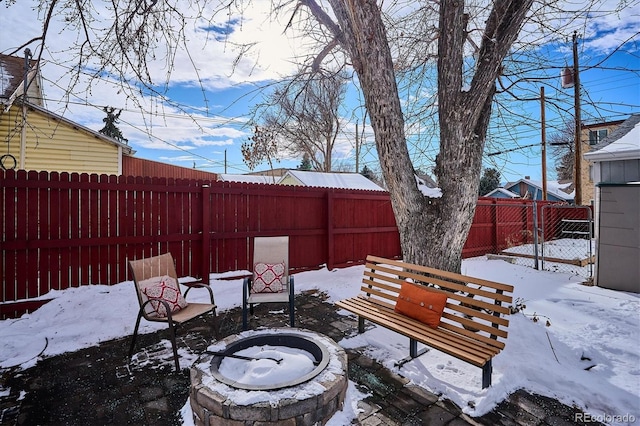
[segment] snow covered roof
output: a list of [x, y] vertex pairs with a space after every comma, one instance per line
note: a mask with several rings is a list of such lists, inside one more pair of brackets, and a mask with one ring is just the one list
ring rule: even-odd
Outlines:
[[231, 182], [252, 183], [269, 184], [273, 184], [277, 183], [280, 178], [276, 176], [252, 175], [230, 174], [218, 174], [218, 180], [223, 181]]
[[640, 159], [640, 114], [635, 114], [626, 120], [615, 130], [599, 144], [595, 145], [589, 153], [584, 154], [584, 158], [591, 161], [623, 160], [636, 159]]
[[485, 195], [483, 196], [486, 197], [494, 197], [499, 193], [504, 195], [509, 198], [519, 198], [519, 194], [513, 192], [501, 187], [500, 187], [491, 191]]
[[[556, 181], [547, 181], [547, 194], [552, 195], [557, 198], [562, 200], [569, 201], [574, 200], [574, 191], [566, 192], [566, 189], [570, 187], [573, 184], [571, 182], [563, 183]], [[532, 186], [537, 188], [541, 190], [543, 186], [541, 181], [532, 180], [530, 179], [524, 178], [514, 182], [507, 183], [504, 187], [506, 189], [515, 187], [521, 182]]]
[[385, 191], [384, 189], [359, 173], [334, 173], [296, 170], [290, 170], [277, 182], [285, 184], [290, 178], [300, 185], [316, 187], [322, 187], [346, 189]]
[[[8, 55], [0, 54], [0, 102], [4, 107], [6, 112], [18, 96], [22, 95], [24, 87], [24, 58]], [[31, 68], [27, 74], [28, 83], [30, 87], [34, 79], [38, 74], [37, 61], [31, 60], [30, 62]], [[34, 93], [28, 92], [31, 103], [41, 104], [43, 102], [39, 99], [33, 99]], [[41, 94], [36, 97], [40, 98]]]

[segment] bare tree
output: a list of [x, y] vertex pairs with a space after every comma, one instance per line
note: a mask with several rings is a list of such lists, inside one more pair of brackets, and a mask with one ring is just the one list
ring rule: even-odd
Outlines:
[[575, 142], [575, 123], [567, 121], [562, 129], [550, 135], [548, 144], [552, 147], [551, 152], [557, 174], [558, 181], [573, 181], [573, 177], [575, 172], [575, 156], [574, 152]]
[[342, 129], [342, 121], [339, 110], [345, 96], [347, 78], [344, 73], [337, 73], [323, 74], [317, 73], [310, 76], [301, 75], [292, 82], [285, 83], [268, 95], [266, 102], [258, 105], [256, 114], [261, 117], [262, 126], [271, 130], [278, 138], [279, 148], [296, 157], [306, 155], [310, 162], [313, 170], [328, 172], [332, 171], [332, 155], [336, 141]]
[[[348, 65], [355, 71], [373, 131], [384, 180], [389, 191], [401, 238], [403, 256], [407, 261], [455, 271], [460, 270], [462, 249], [472, 222], [480, 178], [482, 158], [492, 114], [507, 129], [514, 127], [505, 116], [506, 108], [497, 109], [505, 100], [504, 94], [522, 101], [538, 99], [524, 83], [543, 68], [539, 57], [530, 57], [533, 44], [561, 37], [550, 23], [556, 18], [565, 27], [573, 20], [588, 19], [589, 9], [598, 0], [588, 0], [581, 11], [564, 13], [560, 1], [548, 0], [533, 6], [533, 0], [497, 0], [489, 2], [469, 2], [445, 0], [435, 2], [352, 0], [327, 0], [328, 11], [314, 0], [273, 0], [273, 14], [285, 13], [291, 16], [287, 30], [303, 31], [319, 47], [302, 68], [308, 73]], [[135, 84], [126, 86], [133, 97], [137, 89], [157, 90], [147, 60], [163, 58], [167, 65], [166, 86], [177, 49], [187, 47], [184, 35], [186, 18], [207, 20], [218, 14], [229, 16], [251, 6], [251, 1], [238, 0], [220, 3], [217, 10], [205, 7], [213, 1], [201, 0], [125, 0], [118, 2], [61, 2], [57, 0], [39, 0], [45, 16], [41, 45], [47, 46], [47, 26], [54, 13], [62, 14], [68, 29], [79, 33], [74, 70], [95, 69], [95, 75], [111, 74], [124, 83], [135, 77]], [[417, 188], [412, 159], [420, 166], [428, 166], [432, 155], [435, 160], [434, 175], [443, 193], [441, 198], [425, 197]], [[100, 3], [114, 19], [106, 23], [94, 3]], [[531, 26], [521, 43], [515, 43], [524, 25]], [[186, 3], [194, 13], [188, 17], [181, 12]], [[239, 46], [239, 56], [252, 45]], [[564, 108], [559, 101], [556, 108], [560, 111]], [[556, 79], [559, 70], [551, 68]], [[618, 8], [624, 7], [628, 2], [620, 2]]]
[[414, 170], [407, 146], [407, 141], [393, 58], [380, 7], [373, 1], [354, 2], [343, 0], [329, 0], [335, 21], [313, 0], [301, 1], [332, 35], [336, 45], [343, 49], [353, 65], [363, 92], [375, 139], [384, 179], [389, 190], [396, 220], [400, 233], [403, 256], [406, 261], [456, 271], [461, 270], [462, 250], [475, 212], [482, 158], [493, 99], [496, 92], [496, 79], [500, 76], [503, 62], [516, 38], [533, 1], [498, 0], [492, 3], [475, 57], [473, 71], [469, 82], [465, 81], [463, 75], [469, 19], [464, 2], [443, 1], [439, 3], [437, 65], [438, 97], [438, 119], [440, 131], [440, 147], [434, 171], [442, 192], [442, 198], [426, 198], [417, 187]]

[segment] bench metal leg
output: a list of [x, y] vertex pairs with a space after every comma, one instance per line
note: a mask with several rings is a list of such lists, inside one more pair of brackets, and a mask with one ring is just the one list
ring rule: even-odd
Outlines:
[[418, 357], [429, 351], [428, 346], [418, 351], [417, 346], [417, 341], [413, 339], [410, 339], [409, 348], [410, 352], [409, 356], [406, 357], [399, 360], [395, 363], [395, 366], [401, 367], [406, 363], [413, 359]]
[[490, 359], [482, 368], [482, 387], [483, 389], [488, 387], [491, 386], [492, 372], [492, 360]]
[[365, 331], [364, 322], [364, 318], [360, 316], [358, 318], [358, 332], [360, 333], [364, 333]]

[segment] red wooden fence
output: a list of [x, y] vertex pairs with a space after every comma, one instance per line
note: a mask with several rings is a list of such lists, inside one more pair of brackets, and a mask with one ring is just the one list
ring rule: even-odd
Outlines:
[[113, 284], [128, 280], [127, 261], [171, 251], [176, 260], [177, 273], [181, 276], [208, 277], [210, 272], [251, 269], [252, 240], [255, 236], [290, 235], [290, 267], [295, 270], [315, 268], [325, 264], [331, 268], [363, 260], [370, 253], [392, 257], [400, 254], [399, 238], [388, 194], [383, 192], [337, 190], [333, 189], [251, 184], [197, 180], [17, 171], [7, 171], [0, 174], [0, 222], [2, 237], [0, 264], [2, 279], [0, 295], [0, 313], [5, 316], [36, 307], [43, 303], [32, 300], [52, 290], [88, 284]]
[[[15, 171], [0, 172], [0, 222], [2, 237], [0, 252], [0, 274], [3, 280], [0, 295], [0, 314], [2, 318], [16, 315], [43, 304], [35, 299], [54, 289], [62, 289], [87, 284], [113, 284], [128, 280], [127, 261], [171, 251], [176, 260], [177, 273], [181, 276], [209, 278], [209, 273], [251, 269], [252, 241], [255, 236], [290, 235], [290, 267], [295, 270], [316, 268], [325, 264], [330, 268], [361, 262], [370, 254], [388, 257], [401, 256], [399, 237], [388, 194], [383, 192], [346, 190], [179, 179]], [[518, 238], [530, 223], [531, 202], [481, 199], [463, 257], [475, 256], [500, 250], [508, 238]]]

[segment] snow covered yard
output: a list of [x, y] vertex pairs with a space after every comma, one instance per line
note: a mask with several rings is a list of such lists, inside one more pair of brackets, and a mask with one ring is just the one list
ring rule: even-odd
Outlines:
[[[490, 411], [510, 394], [521, 388], [579, 407], [598, 420], [614, 424], [637, 421], [640, 415], [640, 298], [638, 294], [621, 292], [581, 285], [583, 279], [572, 274], [534, 270], [520, 265], [480, 257], [464, 260], [462, 274], [515, 285], [514, 298], [518, 311], [511, 318], [506, 348], [494, 360], [493, 385], [487, 389], [481, 389], [481, 370], [433, 350], [404, 365], [401, 372], [415, 384], [452, 400], [471, 416], [479, 416]], [[103, 341], [131, 335], [138, 304], [133, 296], [131, 281], [112, 286], [94, 285], [52, 292], [46, 296], [54, 299], [35, 312], [18, 319], [0, 321], [0, 368], [15, 366], [27, 368], [36, 364], [40, 358], [97, 345]], [[296, 274], [296, 292], [318, 289], [328, 294], [330, 302], [358, 294], [363, 266], [354, 266], [345, 269], [308, 271]], [[359, 347], [391, 370], [395, 370], [394, 362], [408, 354], [408, 339], [379, 327], [374, 327], [361, 335], [354, 335], [337, 343], [346, 348]], [[212, 274], [212, 284], [220, 311], [239, 306], [242, 280], [220, 281]], [[347, 397], [351, 399], [344, 411], [333, 416], [333, 426], [347, 423], [354, 415], [354, 402], [362, 397], [351, 385]], [[164, 326], [143, 321], [141, 333], [149, 333]], [[187, 367], [196, 359], [181, 355], [181, 367]], [[192, 294], [194, 301], [205, 301], [206, 294]], [[190, 424], [189, 408], [185, 405], [184, 412], [185, 424]]]

